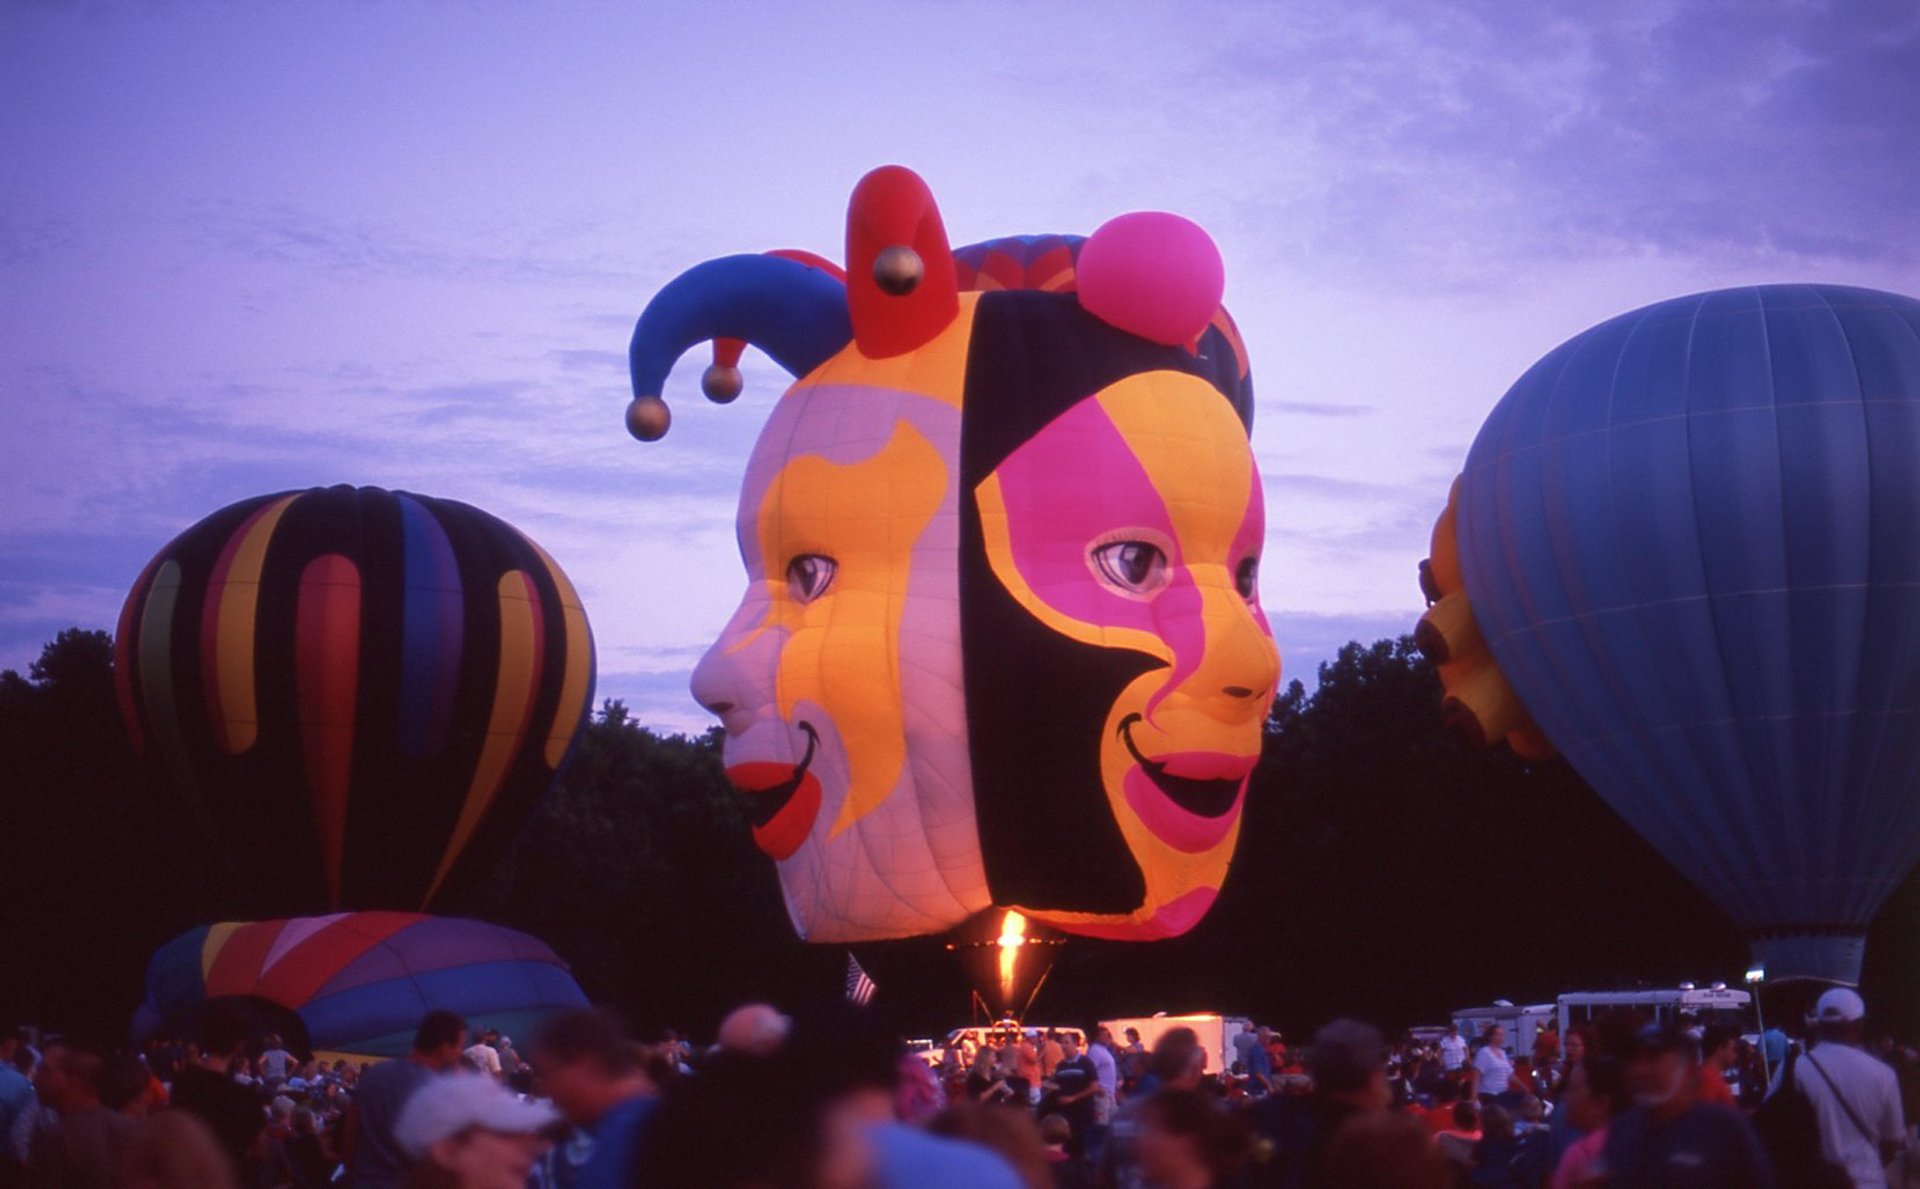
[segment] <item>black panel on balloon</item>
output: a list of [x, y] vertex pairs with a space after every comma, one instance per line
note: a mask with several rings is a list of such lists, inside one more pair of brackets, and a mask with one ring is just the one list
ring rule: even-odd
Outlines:
[[1127, 913], [1145, 901], [1145, 882], [1120, 832], [1101, 778], [1099, 760], [1106, 717], [1124, 686], [1163, 662], [1142, 652], [1086, 645], [1060, 635], [1033, 617], [1007, 593], [987, 563], [974, 490], [1009, 454], [1068, 408], [1126, 376], [1160, 369], [1200, 374], [1192, 355], [1120, 332], [1086, 313], [1071, 295], [1013, 291], [984, 294], [978, 304], [967, 371], [962, 426], [961, 619], [975, 796], [986, 875], [994, 902], [1057, 911]]

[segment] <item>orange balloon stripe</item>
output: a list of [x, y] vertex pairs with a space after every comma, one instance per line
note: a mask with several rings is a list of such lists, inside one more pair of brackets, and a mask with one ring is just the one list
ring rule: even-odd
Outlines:
[[119, 617], [114, 644], [114, 674], [116, 693], [122, 717], [136, 753], [145, 753], [145, 738], [140, 723], [134, 678], [135, 662], [134, 646], [140, 620], [140, 610], [147, 594], [148, 584], [160, 564], [160, 556], [155, 556], [145, 567], [134, 584]]
[[353, 561], [337, 553], [314, 558], [302, 572], [296, 608], [295, 671], [296, 696], [309, 794], [331, 901], [338, 907], [353, 753], [361, 616], [361, 580]]
[[232, 934], [243, 927], [244, 922], [222, 922], [211, 925], [203, 942], [201, 954], [201, 970], [203, 986], [211, 976], [213, 969]]
[[430, 902], [494, 799], [530, 726], [543, 660], [543, 645], [538, 595], [527, 573], [515, 570], [504, 574], [499, 581], [500, 649], [498, 671], [487, 736], [456, 825], [425, 899]]
[[547, 552], [529, 539], [529, 544], [542, 560], [558, 592], [564, 630], [565, 649], [560, 697], [545, 744], [544, 758], [548, 768], [557, 769], [578, 729], [588, 696], [592, 672], [592, 638], [582, 603], [572, 583]]
[[255, 636], [260, 580], [268, 543], [283, 513], [298, 496], [290, 495], [257, 509], [234, 533], [216, 561], [203, 602], [201, 635], [202, 675], [214, 743], [230, 755], [249, 750], [258, 737], [255, 679]]

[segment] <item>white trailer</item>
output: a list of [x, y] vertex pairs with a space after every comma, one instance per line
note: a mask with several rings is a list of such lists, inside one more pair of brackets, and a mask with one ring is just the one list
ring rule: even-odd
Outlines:
[[1250, 1021], [1245, 1017], [1206, 1013], [1175, 1015], [1162, 1013], [1148, 1017], [1119, 1018], [1100, 1021], [1112, 1034], [1117, 1045], [1126, 1045], [1126, 1028], [1138, 1029], [1143, 1044], [1150, 1053], [1160, 1036], [1175, 1028], [1186, 1027], [1195, 1031], [1205, 1056], [1205, 1071], [1210, 1074], [1226, 1074], [1236, 1058], [1231, 1039]]
[[1493, 1005], [1456, 1010], [1451, 1018], [1470, 1045], [1480, 1040], [1488, 1028], [1497, 1023], [1505, 1029], [1507, 1036], [1506, 1051], [1513, 1057], [1531, 1057], [1536, 1036], [1544, 1027], [1553, 1023], [1556, 1011], [1555, 1003], [1516, 1005], [1506, 1001], [1496, 1001]]
[[1668, 1023], [1685, 1016], [1694, 1017], [1702, 1023], [1726, 1023], [1743, 1034], [1758, 1034], [1751, 993], [1716, 982], [1703, 989], [1689, 982], [1675, 988], [1647, 989], [1623, 991], [1569, 992], [1559, 996], [1557, 1002], [1559, 1025], [1563, 1036], [1569, 1027], [1595, 1020], [1610, 1010], [1629, 1008], [1654, 1022]]

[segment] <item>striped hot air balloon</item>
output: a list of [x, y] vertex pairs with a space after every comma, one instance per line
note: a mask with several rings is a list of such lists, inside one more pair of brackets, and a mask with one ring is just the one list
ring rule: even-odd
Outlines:
[[442, 891], [473, 880], [498, 858], [562, 767], [590, 700], [594, 675], [592, 637], [580, 600], [564, 572], [539, 546], [503, 521], [468, 505], [401, 492], [341, 486], [256, 496], [209, 515], [162, 549], [137, 580], [121, 614], [114, 661], [123, 716], [136, 748], [157, 756], [234, 865], [251, 898], [263, 911], [423, 907]]
[[478, 921], [393, 912], [361, 912], [254, 922], [227, 922], [194, 928], [160, 948], [148, 964], [145, 997], [132, 1028], [140, 1040], [163, 1028], [176, 1028], [208, 1002], [235, 997], [269, 1004], [297, 1015], [314, 1050], [396, 1058], [408, 1052], [418, 1021], [428, 1010], [445, 1009], [461, 1014], [471, 1029], [494, 1028], [505, 1034], [531, 1035], [553, 1013], [589, 1005], [566, 965], [544, 942], [523, 933]]

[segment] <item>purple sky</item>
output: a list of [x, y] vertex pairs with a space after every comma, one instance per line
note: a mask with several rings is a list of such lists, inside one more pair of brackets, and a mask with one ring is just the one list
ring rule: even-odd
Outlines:
[[1482, 416], [1526, 366], [1565, 338], [1616, 312], [1690, 291], [1761, 281], [1817, 280], [1920, 292], [1920, 10], [1912, 5], [1429, 3], [939, 4], [13, 3], [0, 7], [0, 443], [0, 667], [23, 668], [63, 626], [111, 627], [128, 584], [166, 539], [218, 506], [260, 492], [339, 481], [405, 488], [487, 507], [545, 544], [581, 587], [599, 644], [600, 696], [624, 697], [650, 725], [701, 728], [685, 675], [734, 605], [742, 580], [731, 529], [735, 484], [782, 374], [750, 355], [747, 399], [719, 409], [697, 397], [698, 351], [674, 375], [675, 432], [650, 448], [623, 433], [625, 339], [647, 298], [682, 268], [714, 256], [788, 246], [839, 255], [847, 192], [867, 168], [897, 160], [929, 179], [956, 243], [1022, 232], [1082, 232], [1130, 208], [1174, 209], [1209, 227], [1228, 261], [1228, 302], [1250, 341], [1260, 405], [1255, 441], [1270, 498], [1263, 588], [1289, 676], [1307, 679], [1342, 641], [1406, 631], [1419, 611], [1413, 566]]

